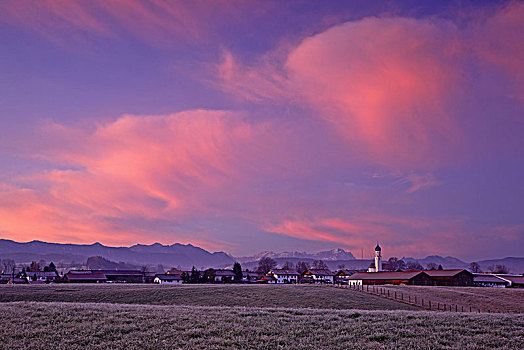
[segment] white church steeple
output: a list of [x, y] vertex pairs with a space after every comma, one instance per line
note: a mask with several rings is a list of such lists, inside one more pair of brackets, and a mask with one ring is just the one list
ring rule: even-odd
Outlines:
[[377, 240], [377, 245], [375, 249], [375, 272], [383, 271], [382, 270], [382, 263], [381, 248], [378, 243], [378, 241]]

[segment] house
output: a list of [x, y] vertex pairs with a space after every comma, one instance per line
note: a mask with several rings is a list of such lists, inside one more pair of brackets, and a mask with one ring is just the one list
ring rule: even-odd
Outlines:
[[358, 272], [352, 275], [348, 279], [348, 284], [353, 285], [384, 285], [388, 284], [395, 285], [434, 285], [434, 282], [430, 276], [423, 271], [406, 271], [392, 272], [382, 271], [380, 272]]
[[161, 284], [182, 284], [183, 280], [181, 274], [156, 274], [153, 280], [154, 283]]
[[212, 277], [214, 282], [217, 282], [228, 283], [234, 280], [235, 275], [233, 271], [232, 270], [218, 269], [212, 271]]
[[335, 283], [338, 284], [347, 284], [348, 282], [349, 277], [359, 271], [355, 270], [341, 269], [335, 275]]
[[313, 280], [313, 283], [328, 283], [333, 284], [335, 279], [335, 273], [327, 269], [308, 269], [303, 275], [303, 277], [310, 278]]
[[518, 275], [501, 274], [497, 274], [496, 276], [509, 282], [509, 283], [508, 287], [515, 288], [524, 288], [524, 276]]
[[509, 281], [492, 274], [474, 274], [474, 277], [473, 282], [475, 286], [484, 287], [495, 287], [504, 288], [509, 286], [510, 282]]
[[277, 281], [275, 277], [268, 275], [264, 275], [266, 276], [262, 276], [257, 282], [258, 283], [275, 284], [276, 284]]
[[461, 269], [450, 269], [448, 270], [425, 270], [423, 271], [431, 277], [437, 286], [473, 286], [473, 274], [467, 270]]
[[276, 283], [280, 284], [285, 283], [298, 283], [299, 278], [300, 274], [296, 271], [294, 270], [282, 269], [278, 269], [274, 268], [276, 269], [271, 269], [268, 273], [268, 275], [272, 276], [276, 279]]
[[38, 282], [47, 283], [55, 281], [58, 277], [58, 276], [57, 272], [53, 271], [37, 271], [31, 272], [27, 271], [26, 273], [26, 277], [29, 282]]
[[73, 283], [102, 283], [107, 281], [107, 277], [102, 273], [93, 272], [89, 271], [76, 271], [73, 270], [64, 275], [64, 277], [68, 282]]
[[243, 274], [242, 280], [243, 282], [248, 283], [252, 283], [257, 281], [264, 275], [259, 273], [245, 270], [247, 271], [242, 271], [242, 276]]
[[100, 273], [105, 275], [107, 279], [107, 282], [114, 283], [145, 283], [144, 279], [145, 275], [142, 271], [136, 270], [91, 270], [91, 272], [96, 273]]

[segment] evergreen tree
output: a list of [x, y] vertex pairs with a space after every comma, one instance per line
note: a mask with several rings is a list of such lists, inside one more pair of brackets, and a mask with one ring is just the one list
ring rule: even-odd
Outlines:
[[240, 263], [236, 262], [235, 261], [233, 268], [233, 273], [235, 274], [234, 281], [240, 282], [241, 281], [243, 276], [242, 271], [242, 269]]

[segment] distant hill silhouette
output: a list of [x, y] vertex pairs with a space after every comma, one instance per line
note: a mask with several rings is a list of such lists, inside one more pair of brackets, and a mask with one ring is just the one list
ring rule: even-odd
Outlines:
[[[295, 264], [299, 261], [305, 261], [312, 264], [314, 260], [324, 260], [330, 269], [335, 270], [342, 266], [347, 269], [362, 269], [367, 268], [372, 260], [365, 260], [355, 259], [351, 252], [340, 249], [336, 249], [314, 253], [298, 252], [284, 252], [280, 253], [264, 252], [248, 257], [235, 258], [223, 252], [212, 253], [190, 244], [185, 245], [177, 243], [170, 245], [164, 245], [157, 243], [150, 245], [137, 244], [130, 247], [111, 247], [96, 243], [88, 245], [49, 243], [40, 241], [34, 241], [26, 243], [20, 243], [10, 240], [0, 239], [0, 258], [9, 258], [14, 260], [18, 263], [28, 263], [41, 260], [67, 263], [75, 262], [85, 264], [90, 257], [100, 257], [91, 261], [95, 269], [106, 269], [139, 267], [145, 265], [162, 265], [167, 268], [179, 266], [184, 269], [191, 269], [192, 265], [198, 269], [231, 267], [235, 261], [240, 261], [243, 268], [255, 269], [258, 264], [258, 260], [263, 257], [271, 257], [281, 266], [287, 261]], [[477, 261], [484, 271], [489, 271], [489, 266], [503, 265], [507, 266], [511, 273], [524, 273], [524, 257], [509, 257], [505, 258]], [[425, 267], [430, 263], [441, 265], [445, 268], [469, 268], [469, 263], [453, 257], [444, 257], [434, 255], [418, 259], [403, 257], [404, 261], [416, 260]]]
[[193, 265], [199, 269], [227, 265], [232, 265], [234, 261], [232, 257], [223, 252], [211, 253], [203, 249], [190, 244], [186, 245], [176, 243], [172, 245], [164, 245], [157, 243], [150, 245], [143, 245], [139, 244], [129, 247], [110, 247], [97, 243], [89, 245], [49, 243], [38, 241], [34, 241], [26, 243], [20, 243], [10, 240], [0, 239], [0, 257], [13, 259], [18, 263], [27, 263], [40, 260], [70, 263], [70, 262], [85, 263], [89, 257], [98, 256], [112, 261], [116, 261], [139, 266], [148, 264], [153, 265], [161, 264], [167, 267], [179, 266], [189, 270]]

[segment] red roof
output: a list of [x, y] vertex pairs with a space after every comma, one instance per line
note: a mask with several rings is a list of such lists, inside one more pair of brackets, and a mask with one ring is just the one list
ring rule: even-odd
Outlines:
[[468, 271], [463, 269], [450, 269], [448, 270], [424, 270], [422, 271], [432, 277], [452, 277], [460, 273], [465, 271], [469, 274], [472, 274]]
[[284, 269], [273, 269], [269, 271], [271, 272], [278, 275], [294, 275], [298, 276], [299, 274], [298, 272], [294, 270]]
[[379, 272], [358, 272], [354, 274], [349, 277], [350, 280], [407, 280], [411, 279], [420, 274], [425, 274], [425, 271], [410, 271], [394, 272], [383, 271]]
[[335, 273], [327, 269], [310, 269], [305, 273], [308, 274], [320, 276], [335, 276]]
[[497, 277], [510, 281], [511, 281], [512, 284], [523, 284], [524, 286], [524, 276], [511, 276], [501, 275], [497, 275]]
[[93, 273], [89, 272], [79, 273], [72, 273], [70, 272], [66, 274], [67, 279], [70, 280], [106, 280], [107, 278], [105, 274], [101, 273]]

